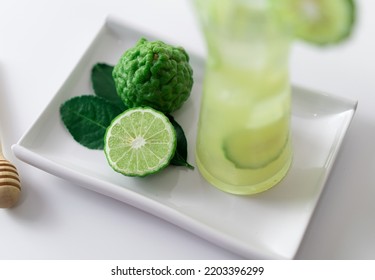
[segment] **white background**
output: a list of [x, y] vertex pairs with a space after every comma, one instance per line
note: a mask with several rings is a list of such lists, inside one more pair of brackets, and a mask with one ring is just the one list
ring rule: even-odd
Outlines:
[[[18, 141], [47, 105], [91, 42], [108, 14], [122, 17], [140, 28], [170, 38], [186, 48], [199, 54], [204, 54], [204, 44], [188, 0], [54, 0], [12, 1], [0, 0], [0, 116], [1, 132], [6, 155], [17, 165], [23, 184], [23, 191], [20, 203], [14, 209], [0, 209], [0, 259], [240, 259], [240, 257], [197, 237], [158, 218], [115, 200], [100, 195], [48, 174], [15, 159], [10, 152], [10, 146]], [[299, 43], [295, 44], [291, 59], [291, 76], [293, 83], [359, 101], [358, 109], [326, 186], [296, 257], [298, 259], [375, 259], [375, 53], [375, 18], [373, 14], [375, 2], [370, 0], [358, 0], [358, 20], [355, 32], [350, 41], [338, 46], [322, 49]]]

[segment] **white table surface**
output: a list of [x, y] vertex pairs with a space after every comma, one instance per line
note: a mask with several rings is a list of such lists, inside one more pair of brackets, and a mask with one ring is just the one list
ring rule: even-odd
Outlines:
[[[47, 105], [93, 39], [108, 14], [122, 17], [140, 28], [175, 40], [187, 49], [204, 55], [204, 44], [188, 0], [33, 0], [4, 1], [0, 0], [0, 120], [6, 154], [16, 165], [21, 175], [23, 191], [20, 203], [14, 209], [0, 209], [0, 259], [242, 259], [240, 257], [160, 219], [116, 200], [103, 196], [51, 175], [17, 160], [11, 153], [10, 146], [18, 141]], [[325, 189], [297, 254], [296, 259], [375, 259], [375, 56], [375, 2], [370, 0], [357, 0], [359, 17], [355, 33], [351, 40], [339, 46], [321, 49], [296, 42], [291, 58], [291, 77], [293, 83], [359, 101], [359, 105]]]

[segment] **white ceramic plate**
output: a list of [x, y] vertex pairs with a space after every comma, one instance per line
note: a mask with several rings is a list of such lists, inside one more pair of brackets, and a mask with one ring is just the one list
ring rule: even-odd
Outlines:
[[[92, 91], [90, 81], [91, 67], [98, 62], [115, 64], [124, 51], [135, 44], [141, 36], [154, 40], [153, 36], [130, 27], [113, 18], [108, 18], [95, 39], [62, 87], [38, 119], [13, 148], [13, 152], [21, 160], [48, 172], [76, 183], [92, 190], [119, 200], [151, 213], [247, 258], [290, 259], [294, 257], [324, 186], [348, 127], [355, 112], [356, 102], [346, 100], [296, 87], [293, 88], [293, 110], [292, 125], [294, 149], [294, 162], [286, 178], [278, 185], [269, 191], [253, 196], [236, 196], [221, 192], [204, 181], [197, 170], [192, 171], [185, 168], [171, 166], [157, 175], [144, 178], [132, 178], [123, 176], [115, 172], [108, 166], [103, 152], [90, 150], [76, 143], [61, 123], [59, 113], [59, 106], [69, 98]], [[184, 129], [189, 143], [189, 162], [195, 165], [194, 154], [197, 120], [199, 109], [204, 63], [202, 59], [191, 54], [191, 63], [194, 70], [195, 82], [191, 98], [174, 116]]]

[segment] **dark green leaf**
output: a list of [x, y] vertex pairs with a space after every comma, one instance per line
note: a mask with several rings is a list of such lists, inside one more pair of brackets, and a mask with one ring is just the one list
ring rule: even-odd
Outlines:
[[107, 128], [113, 119], [123, 111], [120, 108], [100, 97], [92, 95], [82, 95], [84, 96], [73, 97], [60, 106], [60, 112], [61, 118], [65, 126], [76, 141], [86, 147], [92, 149], [103, 149], [104, 145], [104, 136]]
[[115, 67], [104, 63], [98, 63], [93, 66], [91, 74], [91, 79], [93, 88], [96, 95], [101, 97], [115, 104], [123, 111], [127, 109], [125, 105], [120, 98], [117, 93], [114, 81], [112, 74], [114, 68]]
[[172, 116], [168, 114], [167, 116], [174, 127], [175, 131], [176, 131], [177, 141], [177, 145], [175, 154], [170, 163], [170, 164], [178, 166], [183, 166], [187, 167], [191, 169], [195, 168], [187, 162], [187, 158], [188, 154], [187, 149], [187, 142], [186, 137], [182, 128], [175, 120]]

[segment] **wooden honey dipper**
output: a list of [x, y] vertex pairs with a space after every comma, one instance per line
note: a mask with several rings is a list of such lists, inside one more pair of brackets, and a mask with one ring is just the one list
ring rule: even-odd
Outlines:
[[18, 173], [16, 167], [6, 159], [2, 153], [1, 142], [0, 143], [0, 208], [10, 208], [14, 206], [18, 201], [20, 196], [21, 190], [20, 181]]

